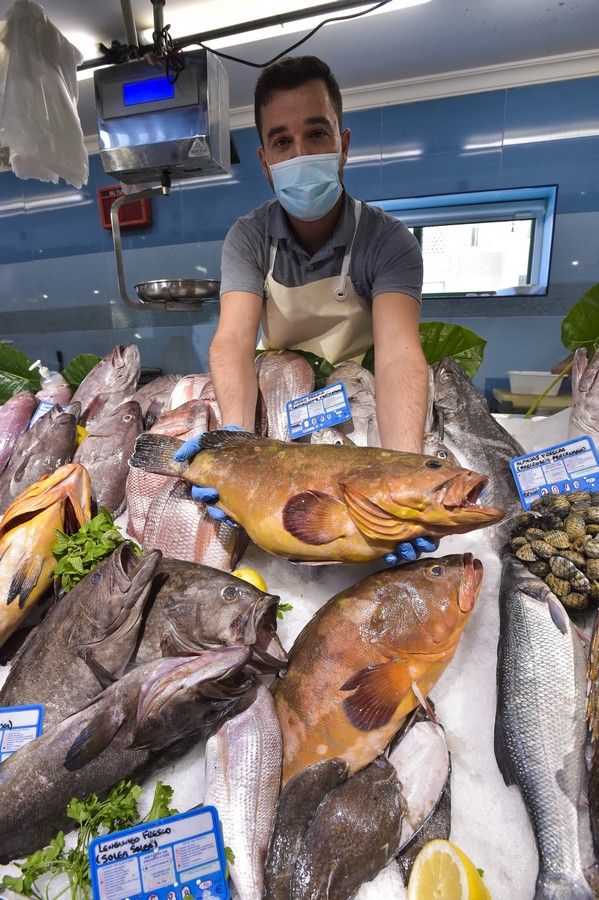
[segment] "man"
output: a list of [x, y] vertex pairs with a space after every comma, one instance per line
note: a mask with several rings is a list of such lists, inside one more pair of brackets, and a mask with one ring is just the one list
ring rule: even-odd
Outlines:
[[[210, 370], [224, 425], [253, 432], [258, 387], [253, 359], [260, 325], [264, 349], [307, 349], [335, 364], [354, 357], [359, 360], [374, 342], [376, 362], [376, 409], [382, 447], [421, 453], [427, 402], [427, 367], [419, 340], [419, 315], [422, 279], [422, 258], [417, 241], [404, 225], [378, 209], [354, 200], [343, 190], [342, 177], [350, 145], [350, 130], [342, 128], [341, 90], [327, 65], [316, 57], [288, 57], [263, 70], [255, 88], [255, 120], [261, 143], [258, 153], [262, 168], [277, 197], [235, 222], [223, 243], [220, 319], [210, 348]], [[434, 549], [435, 543], [420, 538], [415, 548], [410, 545], [401, 558], [415, 558], [419, 550]], [[210, 503], [218, 496], [214, 490], [199, 488], [193, 495]], [[201, 437], [178, 452], [182, 459], [201, 448]], [[222, 510], [208, 510], [217, 517]]]

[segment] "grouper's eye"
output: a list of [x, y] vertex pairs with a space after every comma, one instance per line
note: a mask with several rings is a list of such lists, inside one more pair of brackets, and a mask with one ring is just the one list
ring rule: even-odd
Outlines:
[[440, 462], [436, 459], [430, 459], [432, 460], [428, 460], [425, 464], [425, 467], [433, 469], [434, 468], [438, 468], [442, 467], [442, 463]]
[[434, 564], [429, 568], [429, 572], [436, 577], [440, 577], [444, 572], [444, 567], [438, 564]]
[[237, 598], [238, 594], [238, 590], [235, 586], [229, 585], [222, 589], [221, 595], [225, 601], [231, 601]]
[[90, 581], [93, 586], [97, 585], [101, 582], [102, 578], [102, 575], [98, 572], [94, 572], [90, 577]]
[[445, 370], [442, 370], [440, 377], [443, 382], [447, 382], [450, 378], [451, 377], [449, 371]]
[[438, 458], [443, 460], [447, 459], [448, 453], [447, 455], [447, 451], [443, 450], [439, 450], [441, 451], [438, 451], [437, 456]]

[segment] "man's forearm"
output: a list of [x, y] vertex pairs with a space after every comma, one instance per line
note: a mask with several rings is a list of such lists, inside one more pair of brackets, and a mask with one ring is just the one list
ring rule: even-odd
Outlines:
[[424, 428], [428, 402], [428, 368], [423, 357], [418, 357], [408, 364], [404, 361], [400, 363], [389, 363], [380, 369], [377, 360], [376, 375], [376, 403], [377, 419], [382, 448], [394, 450], [421, 453]]
[[212, 382], [221, 413], [223, 425], [236, 424], [251, 432], [255, 430], [255, 415], [257, 396], [257, 380], [254, 362], [254, 350], [242, 352], [236, 349], [213, 342], [209, 352]]

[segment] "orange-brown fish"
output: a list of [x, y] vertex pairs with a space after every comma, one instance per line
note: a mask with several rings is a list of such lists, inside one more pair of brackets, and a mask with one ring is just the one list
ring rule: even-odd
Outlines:
[[454, 655], [460, 637], [478, 595], [482, 578], [482, 564], [469, 553], [419, 561], [372, 575], [329, 600], [303, 629], [290, 651], [288, 673], [272, 687], [283, 736], [283, 782], [319, 760], [339, 758], [345, 760], [352, 774], [371, 763], [387, 746], [407, 716], [426, 697]]
[[52, 551], [56, 543], [56, 529], [72, 534], [91, 518], [91, 488], [89, 475], [81, 464], [68, 464], [58, 468], [54, 473], [30, 486], [9, 506], [0, 522], [0, 647], [51, 585], [56, 561]]
[[363, 562], [378, 559], [393, 549], [396, 543], [424, 535], [439, 537], [452, 533], [461, 533], [498, 522], [504, 513], [501, 509], [481, 506], [475, 502], [488, 481], [487, 477], [423, 455], [395, 452], [376, 448], [286, 443], [241, 432], [218, 431], [203, 435], [202, 450], [190, 462], [177, 463], [171, 458], [182, 442], [166, 436], [143, 433], [138, 439], [129, 465], [162, 474], [177, 475], [186, 480], [218, 489], [222, 509], [245, 529], [251, 539], [264, 550], [293, 560], [322, 562]]

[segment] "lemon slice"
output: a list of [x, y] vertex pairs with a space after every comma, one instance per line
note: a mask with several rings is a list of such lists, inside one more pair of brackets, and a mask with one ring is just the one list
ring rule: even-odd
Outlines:
[[248, 567], [243, 567], [234, 570], [231, 574], [251, 584], [258, 589], [264, 592], [268, 590], [265, 582], [260, 573], [253, 569]]
[[409, 880], [407, 895], [409, 900], [491, 900], [491, 896], [474, 864], [457, 846], [449, 841], [439, 839], [427, 843], [416, 857]]

